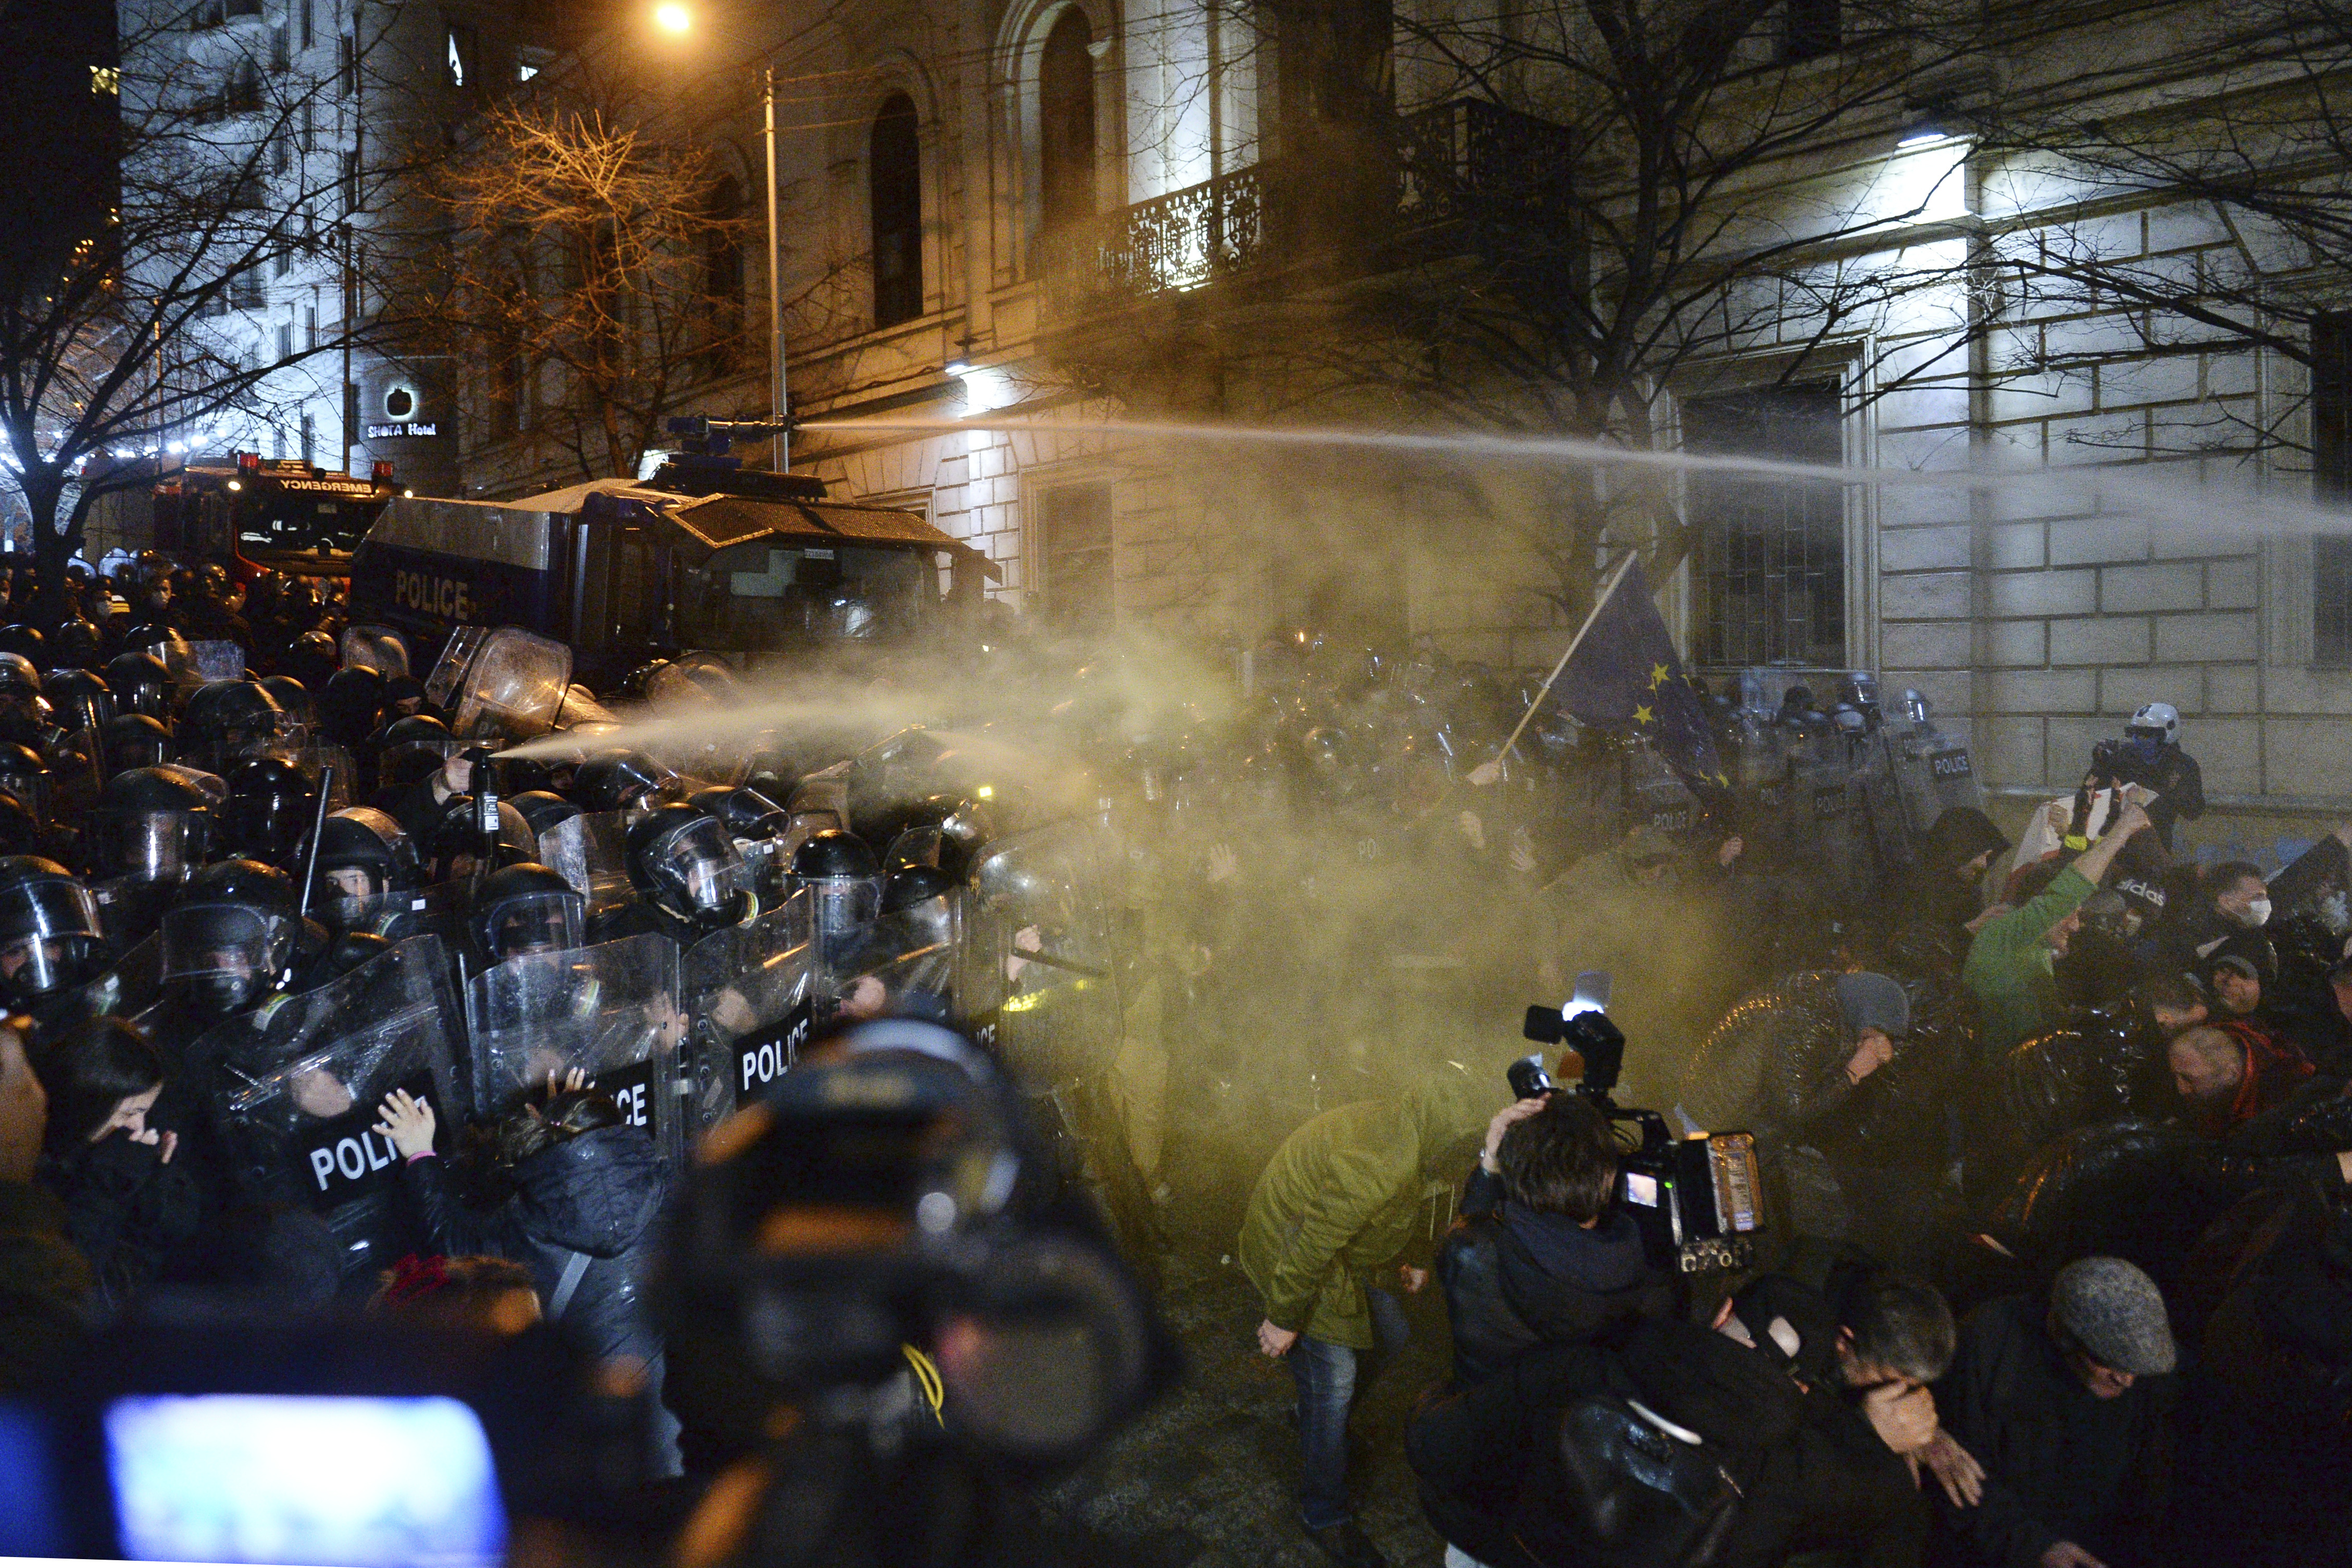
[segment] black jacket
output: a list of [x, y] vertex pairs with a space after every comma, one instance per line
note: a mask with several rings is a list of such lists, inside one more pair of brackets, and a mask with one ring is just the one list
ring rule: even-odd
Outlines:
[[1983, 1498], [1974, 1508], [1955, 1509], [1937, 1497], [1943, 1561], [1994, 1568], [2033, 1568], [2046, 1549], [2069, 1540], [2107, 1562], [2144, 1561], [2134, 1546], [2153, 1518], [2167, 1379], [2142, 1378], [2118, 1397], [2101, 1400], [2084, 1388], [2045, 1329], [2046, 1301], [2038, 1295], [2005, 1297], [1983, 1305], [1964, 1323], [1954, 1361], [1935, 1392], [1941, 1422], [1986, 1470]]
[[[1844, 1545], [1873, 1568], [1895, 1568], [1918, 1561], [1921, 1520], [1908, 1471], [1842, 1403], [1822, 1407], [1769, 1361], [1719, 1334], [1673, 1318], [1642, 1323], [1597, 1343], [1541, 1348], [1517, 1358], [1486, 1382], [1425, 1399], [1407, 1431], [1406, 1448], [1431, 1523], [1446, 1540], [1493, 1568], [1581, 1564], [1590, 1560], [1575, 1520], [1562, 1518], [1562, 1411], [1593, 1394], [1635, 1400], [1702, 1437], [1739, 1489], [1741, 1500], [1713, 1564], [1725, 1568], [1776, 1563], [1794, 1546], [1818, 1543]], [[1853, 1441], [1856, 1427], [1868, 1437], [1867, 1447]]]
[[1670, 1285], [1647, 1262], [1639, 1228], [1621, 1211], [1589, 1230], [1560, 1216], [1532, 1212], [1501, 1199], [1497, 1179], [1475, 1168], [1462, 1197], [1463, 1215], [1441, 1248], [1435, 1266], [1450, 1311], [1456, 1384], [1473, 1383], [1492, 1375], [1510, 1358], [1538, 1345], [1580, 1343], [1625, 1320], [1660, 1315], [1671, 1305]]
[[65, 1210], [53, 1195], [30, 1183], [0, 1180], [0, 1395], [29, 1393], [55, 1375], [65, 1354], [80, 1340], [94, 1282], [86, 1260], [68, 1242], [63, 1232]]
[[[545, 1316], [583, 1353], [601, 1359], [626, 1356], [657, 1368], [660, 1341], [641, 1297], [656, 1250], [655, 1222], [671, 1188], [668, 1164], [640, 1129], [617, 1126], [590, 1131], [528, 1157], [514, 1168], [515, 1194], [488, 1212], [469, 1209], [458, 1200], [438, 1159], [422, 1158], [404, 1164], [404, 1184], [417, 1204], [431, 1244], [447, 1255], [496, 1255], [527, 1264], [534, 1274]], [[563, 1288], [568, 1270], [575, 1275], [569, 1291]]]
[[184, 1159], [187, 1140], [168, 1166], [159, 1158], [159, 1149], [118, 1134], [72, 1149], [44, 1154], [38, 1178], [64, 1206], [64, 1234], [88, 1262], [96, 1281], [95, 1303], [118, 1310], [131, 1303], [162, 1273], [167, 1262], [194, 1236], [202, 1213], [198, 1187]]

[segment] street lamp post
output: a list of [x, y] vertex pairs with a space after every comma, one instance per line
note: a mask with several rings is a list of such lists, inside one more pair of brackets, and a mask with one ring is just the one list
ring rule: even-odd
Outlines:
[[771, 387], [772, 418], [774, 427], [772, 466], [780, 474], [790, 471], [790, 439], [786, 418], [786, 366], [782, 313], [779, 225], [774, 76], [772, 63], [762, 68], [762, 99], [765, 162], [768, 296], [771, 335]]
[[[765, 172], [765, 204], [770, 342], [771, 420], [775, 427], [772, 462], [777, 473], [789, 472], [790, 443], [786, 422], [786, 362], [782, 310], [776, 141], [774, 71], [772, 62], [763, 65], [761, 98]], [[666, 0], [654, 10], [656, 27], [681, 36], [693, 29], [694, 17], [684, 0]]]

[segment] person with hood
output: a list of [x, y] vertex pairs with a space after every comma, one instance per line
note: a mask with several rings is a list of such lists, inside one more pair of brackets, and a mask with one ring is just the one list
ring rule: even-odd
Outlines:
[[1672, 1305], [1669, 1282], [1648, 1264], [1639, 1228], [1616, 1204], [1620, 1149], [1609, 1121], [1581, 1094], [1556, 1092], [1507, 1105], [1491, 1122], [1478, 1164], [1465, 1182], [1458, 1220], [1440, 1249], [1436, 1272], [1445, 1294], [1454, 1343], [1454, 1381], [1459, 1385], [1489, 1377], [1512, 1357], [1536, 1345], [1583, 1343], [1616, 1323], [1661, 1314]]
[[111, 1016], [87, 1020], [37, 1049], [32, 1061], [47, 1093], [49, 1118], [38, 1179], [64, 1206], [66, 1236], [87, 1260], [97, 1282], [97, 1304], [118, 1311], [137, 1300], [197, 1231], [204, 1202], [187, 1159], [173, 1164], [182, 1141], [176, 1132], [150, 1123], [167, 1075], [164, 1056], [138, 1027]]
[[1988, 917], [1980, 885], [1993, 860], [2010, 849], [2010, 841], [1980, 809], [1962, 806], [1943, 810], [1920, 841], [1917, 859], [1893, 879], [1885, 905], [1885, 922], [1890, 928], [1912, 933], [1940, 953], [1948, 953], [1954, 970], [1966, 953], [1974, 933]]
[[618, 1103], [585, 1085], [575, 1069], [566, 1083], [551, 1081], [545, 1105], [529, 1105], [498, 1125], [492, 1164], [512, 1185], [512, 1194], [485, 1212], [462, 1203], [433, 1147], [436, 1116], [430, 1104], [397, 1088], [383, 1101], [375, 1131], [390, 1140], [402, 1161], [402, 1187], [416, 1207], [428, 1245], [444, 1256], [501, 1256], [530, 1267], [545, 1319], [580, 1352], [603, 1366], [642, 1378], [648, 1410], [655, 1411], [664, 1473], [677, 1474], [676, 1423], [658, 1404], [663, 1365], [662, 1343], [645, 1296], [657, 1251], [655, 1223], [669, 1195], [673, 1173], [645, 1131], [627, 1124]]
[[1943, 1421], [1985, 1470], [1975, 1506], [1937, 1509], [1950, 1562], [1990, 1568], [2090, 1568], [2147, 1561], [2163, 1480], [2158, 1473], [2166, 1398], [2154, 1381], [2172, 1373], [2177, 1354], [2164, 1298], [2148, 1274], [2120, 1258], [2092, 1255], [2059, 1269], [2046, 1295], [2014, 1295], [1985, 1303], [1964, 1323], [1951, 1366], [1936, 1389]]
[[1978, 1004], [1980, 1018], [1979, 1050], [1990, 1057], [2051, 1028], [2059, 1020], [2060, 1008], [2053, 967], [2080, 921], [2079, 908], [2097, 888], [2125, 844], [2151, 825], [2147, 812], [2136, 800], [2127, 805], [2100, 840], [2065, 866], [2049, 861], [2028, 868], [2012, 880], [2012, 908], [1984, 924], [1977, 932], [1961, 971], [1964, 984]]
[[1352, 1520], [1345, 1485], [1349, 1414], [1374, 1353], [1394, 1353], [1407, 1336], [1406, 1319], [1388, 1282], [1415, 1293], [1427, 1282], [1426, 1265], [1411, 1260], [1432, 1232], [1431, 1205], [1454, 1191], [1500, 1097], [1486, 1076], [1450, 1061], [1396, 1096], [1351, 1103], [1322, 1113], [1297, 1129], [1277, 1148], [1252, 1193], [1238, 1241], [1238, 1260], [1265, 1303], [1256, 1343], [1269, 1357], [1287, 1357], [1297, 1390], [1302, 1454], [1301, 1519], [1309, 1536], [1331, 1559], [1353, 1568], [1374, 1568], [1385, 1560]]

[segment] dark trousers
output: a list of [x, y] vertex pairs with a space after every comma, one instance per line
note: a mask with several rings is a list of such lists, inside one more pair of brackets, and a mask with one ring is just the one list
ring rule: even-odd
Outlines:
[[1302, 1455], [1301, 1513], [1307, 1529], [1324, 1529], [1349, 1519], [1346, 1486], [1348, 1419], [1360, 1383], [1369, 1383], [1381, 1363], [1394, 1354], [1408, 1338], [1409, 1326], [1399, 1301], [1387, 1291], [1373, 1289], [1367, 1291], [1377, 1349], [1366, 1353], [1302, 1333], [1286, 1358], [1296, 1383]]

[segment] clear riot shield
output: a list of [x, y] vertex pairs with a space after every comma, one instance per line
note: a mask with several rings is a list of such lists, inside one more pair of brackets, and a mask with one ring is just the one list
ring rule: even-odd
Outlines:
[[1109, 923], [1100, 891], [1106, 884], [1102, 854], [1091, 823], [1067, 821], [997, 841], [975, 862], [965, 917], [964, 958], [956, 998], [963, 1019], [975, 1037], [993, 1050], [1025, 1090], [1035, 1093], [1075, 1082], [1108, 1069], [1118, 1048], [1122, 1031]]
[[89, 1019], [110, 1016], [137, 1020], [162, 1001], [162, 956], [160, 937], [151, 934], [123, 953], [104, 974], [77, 988], [58, 1017], [56, 1027], [60, 1032]]
[[436, 1143], [448, 1147], [465, 1109], [456, 1054], [463, 1029], [441, 944], [435, 937], [408, 940], [326, 988], [282, 999], [215, 1028], [190, 1048], [193, 1060], [217, 1064], [215, 1111], [230, 1150], [235, 1181], [247, 1195], [303, 1201], [324, 1217], [339, 1249], [341, 1276], [350, 1291], [371, 1288], [379, 1271], [418, 1245], [412, 1215], [397, 1191], [399, 1157], [385, 1136], [373, 1131], [383, 1100], [396, 1087], [428, 1101], [437, 1113]]
[[793, 1066], [813, 1027], [817, 988], [809, 897], [802, 892], [777, 909], [706, 936], [685, 954], [681, 981], [692, 1023], [685, 1072], [688, 1135], [706, 1131]]
[[587, 916], [592, 919], [628, 904], [634, 896], [626, 869], [625, 817], [619, 812], [587, 813], [566, 820], [539, 837], [541, 862], [562, 875], [585, 899]]
[[452, 634], [425, 685], [428, 698], [452, 714], [451, 731], [461, 738], [534, 737], [550, 731], [565, 697], [572, 661], [569, 647], [514, 627], [461, 627]]
[[678, 1050], [686, 1030], [679, 1000], [677, 948], [662, 936], [645, 934], [595, 946], [516, 957], [472, 977], [466, 988], [476, 1113], [488, 1119], [513, 1112], [530, 1094], [575, 1069], [619, 1103], [629, 1124], [646, 1129], [667, 1153], [682, 1151], [684, 1131], [672, 1107]]
[[406, 677], [410, 674], [407, 646], [401, 633], [382, 625], [362, 624], [346, 627], [340, 643], [341, 663], [343, 666], [373, 668], [386, 677]]
[[1906, 732], [1885, 731], [1886, 763], [1899, 796], [1906, 828], [1914, 845], [1946, 809], [1962, 806], [1982, 809], [1982, 786], [1974, 772], [1972, 755], [1964, 744], [1937, 729], [1930, 721], [1919, 721]]
[[175, 686], [183, 695], [202, 685], [216, 681], [243, 679], [247, 669], [247, 651], [240, 645], [229, 641], [174, 642], [163, 645], [160, 651]]

